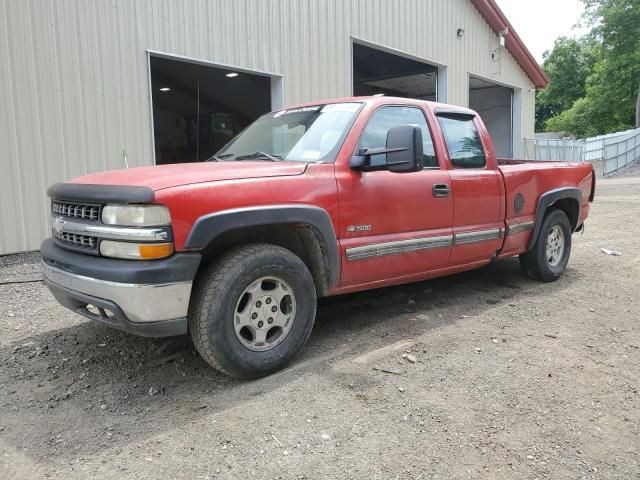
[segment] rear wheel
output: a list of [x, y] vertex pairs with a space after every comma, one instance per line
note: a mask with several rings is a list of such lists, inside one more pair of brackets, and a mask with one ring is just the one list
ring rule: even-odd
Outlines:
[[520, 256], [520, 262], [523, 272], [529, 277], [546, 282], [556, 281], [565, 270], [570, 256], [572, 241], [570, 224], [565, 212], [554, 208], [546, 215], [533, 248]]
[[303, 261], [288, 250], [274, 245], [257, 244], [241, 247], [229, 252], [202, 272], [196, 281], [189, 312], [189, 330], [196, 348], [204, 360], [215, 368], [230, 376], [241, 378], [253, 378], [267, 375], [284, 367], [300, 350], [307, 341], [314, 323], [316, 308], [316, 292], [312, 277]]

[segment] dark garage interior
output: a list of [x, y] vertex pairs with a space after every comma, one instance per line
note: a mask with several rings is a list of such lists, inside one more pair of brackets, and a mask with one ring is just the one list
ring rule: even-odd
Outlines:
[[503, 158], [513, 157], [513, 89], [475, 77], [469, 77], [469, 107], [480, 114], [492, 138], [498, 157]]
[[432, 65], [359, 44], [353, 43], [353, 90], [355, 96], [364, 96], [382, 94], [388, 96], [405, 97], [431, 101], [437, 101], [437, 80], [438, 68]]
[[150, 60], [153, 107], [154, 137], [156, 164], [166, 164], [202, 161], [208, 159], [236, 135], [261, 115], [271, 110], [271, 78], [217, 67], [152, 56]]

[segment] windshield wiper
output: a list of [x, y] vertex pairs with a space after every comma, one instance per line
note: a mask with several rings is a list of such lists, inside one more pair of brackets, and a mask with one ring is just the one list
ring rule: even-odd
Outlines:
[[236, 157], [235, 156], [235, 160], [241, 160], [256, 159], [261, 157], [275, 162], [279, 162], [283, 161], [282, 157], [275, 155], [270, 154], [262, 151], [259, 151], [252, 154], [244, 155]]

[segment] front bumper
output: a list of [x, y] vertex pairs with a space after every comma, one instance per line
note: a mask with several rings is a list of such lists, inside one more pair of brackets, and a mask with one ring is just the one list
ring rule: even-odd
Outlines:
[[200, 260], [200, 254], [177, 254], [167, 260], [143, 261], [115, 260], [74, 253], [61, 248], [50, 240], [46, 240], [41, 247], [44, 280], [54, 296], [62, 305], [88, 318], [137, 335], [155, 337], [187, 334], [187, 315], [192, 285]]

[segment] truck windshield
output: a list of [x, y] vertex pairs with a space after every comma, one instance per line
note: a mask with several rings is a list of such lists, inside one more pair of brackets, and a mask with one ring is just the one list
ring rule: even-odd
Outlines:
[[267, 114], [261, 117], [210, 159], [219, 161], [250, 160], [321, 162], [333, 161], [362, 104], [358, 103], [336, 103], [287, 109]]

